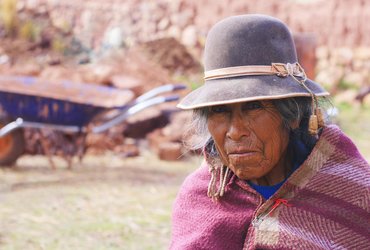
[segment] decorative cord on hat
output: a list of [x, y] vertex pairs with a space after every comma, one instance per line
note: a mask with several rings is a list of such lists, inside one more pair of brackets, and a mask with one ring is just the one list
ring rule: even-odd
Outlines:
[[[312, 135], [317, 135], [318, 131], [318, 129], [325, 126], [325, 124], [322, 111], [318, 104], [317, 97], [306, 85], [305, 83], [307, 79], [306, 73], [299, 63], [292, 64], [288, 63], [286, 64], [282, 64], [282, 65], [286, 70], [287, 71], [282, 71], [282, 73], [278, 73], [277, 75], [283, 77], [291, 76], [297, 82], [310, 93], [312, 101], [311, 110], [311, 115], [308, 124], [308, 132]], [[274, 63], [272, 65], [274, 68]]]
[[308, 128], [311, 135], [317, 135], [318, 131], [319, 128], [324, 127], [325, 123], [323, 118], [323, 114], [321, 108], [319, 107], [317, 98], [315, 94], [306, 86], [305, 82], [307, 79], [307, 77], [304, 70], [299, 63], [292, 64], [288, 63], [286, 64], [272, 64], [273, 68], [274, 66], [277, 67], [274, 65], [282, 66], [287, 70], [283, 71], [279, 71], [282, 72], [277, 74], [277, 75], [281, 77], [285, 77], [290, 76], [296, 81], [304, 88], [308, 91], [312, 98], [311, 113], [309, 120]]
[[204, 79], [207, 80], [219, 79], [233, 77], [253, 75], [276, 75], [280, 77], [286, 77], [290, 76], [296, 81], [304, 88], [308, 91], [312, 99], [312, 108], [311, 115], [309, 121], [309, 133], [312, 135], [317, 135], [319, 128], [324, 127], [325, 123], [324, 122], [322, 110], [319, 107], [316, 95], [306, 86], [305, 81], [308, 80], [304, 70], [298, 62], [292, 64], [290, 63], [285, 64], [283, 63], [273, 63], [270, 65], [258, 65], [240, 66], [223, 68], [207, 71], [206, 70]]

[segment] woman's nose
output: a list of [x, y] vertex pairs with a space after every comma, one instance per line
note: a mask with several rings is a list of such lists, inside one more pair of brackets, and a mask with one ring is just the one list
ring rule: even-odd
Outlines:
[[226, 135], [227, 135], [227, 137], [234, 141], [238, 141], [242, 138], [250, 135], [249, 123], [244, 119], [243, 118], [241, 114], [237, 114], [239, 115], [233, 115], [230, 121], [230, 125]]

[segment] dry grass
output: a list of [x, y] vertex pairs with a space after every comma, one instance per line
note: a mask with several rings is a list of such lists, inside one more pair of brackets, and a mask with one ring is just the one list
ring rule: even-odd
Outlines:
[[341, 128], [354, 142], [359, 149], [361, 153], [368, 162], [370, 162], [370, 106], [362, 106], [357, 103], [347, 104], [349, 103], [335, 103], [339, 110], [339, 113], [337, 121], [338, 124]]
[[125, 160], [108, 154], [103, 157], [88, 156], [84, 161], [82, 166], [77, 166], [71, 171], [66, 170], [63, 166], [54, 171], [48, 168], [46, 159], [42, 157], [22, 157], [18, 162], [18, 167], [12, 170], [0, 170], [0, 249], [166, 249], [169, 244], [171, 207], [179, 187], [185, 176], [199, 164], [199, 158], [194, 158], [185, 162], [177, 162], [173, 163], [160, 161], [150, 154], [138, 158]]

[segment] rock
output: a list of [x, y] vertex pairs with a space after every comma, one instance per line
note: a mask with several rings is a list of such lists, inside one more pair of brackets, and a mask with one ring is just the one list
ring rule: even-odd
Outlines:
[[[136, 95], [140, 95], [155, 87], [166, 84], [171, 83], [171, 78], [167, 70], [155, 63], [149, 54], [139, 47], [135, 47], [127, 50], [118, 50], [101, 59], [96, 63], [99, 65], [103, 65], [111, 67], [112, 71], [106, 73], [107, 81], [112, 85], [113, 76], [117, 75], [120, 76], [125, 76], [129, 78]], [[94, 72], [96, 66], [90, 64], [90, 66]], [[137, 79], [141, 83], [135, 83], [136, 80], [132, 79], [133, 78]], [[137, 88], [133, 86], [136, 84], [141, 86]], [[91, 75], [95, 75], [90, 72], [86, 72]], [[117, 77], [116, 82], [117, 83], [120, 77]]]
[[140, 46], [149, 56], [152, 60], [154, 62], [160, 65], [164, 68], [168, 70], [172, 73], [183, 72], [197, 72], [201, 71], [201, 66], [199, 62], [192, 56], [185, 46], [173, 38], [163, 38], [161, 39], [154, 40], [141, 44]]
[[320, 60], [318, 60], [316, 66], [316, 76], [317, 74], [317, 73], [323, 71], [327, 70], [330, 66], [329, 61], [324, 59]]
[[352, 49], [347, 47], [343, 47], [336, 50], [335, 49], [332, 57], [331, 60], [340, 65], [348, 65], [352, 63], [354, 55]]
[[161, 143], [159, 146], [159, 150], [158, 157], [162, 160], [171, 161], [175, 161], [180, 159], [182, 155], [182, 145], [181, 143], [171, 142], [167, 142], [165, 143]]
[[192, 20], [194, 13], [191, 9], [186, 9], [182, 11], [172, 14], [170, 18], [171, 18], [171, 23], [182, 29], [188, 25], [192, 23]]
[[163, 128], [154, 130], [154, 131], [148, 134], [146, 138], [152, 151], [156, 152], [159, 158], [165, 160], [178, 160], [182, 156], [184, 149], [183, 143], [182, 142], [186, 126], [184, 126], [189, 120], [191, 117], [191, 112], [180, 111], [182, 112], [176, 112], [172, 114], [169, 124]]
[[47, 64], [52, 66], [56, 65], [60, 65], [62, 62], [62, 60], [60, 56], [56, 55], [48, 55], [48, 57], [46, 59]]
[[94, 133], [89, 133], [86, 138], [86, 146], [88, 147], [89, 151], [93, 151], [95, 153], [101, 153], [105, 151], [110, 150], [117, 152], [123, 152], [128, 147], [124, 147], [121, 145], [126, 145], [126, 138], [124, 138], [122, 132], [123, 126], [117, 126], [105, 132], [96, 134]]
[[52, 25], [61, 31], [66, 34], [72, 32], [72, 29], [73, 27], [71, 22], [74, 20], [72, 18], [68, 19], [67, 19], [65, 15], [67, 13], [58, 11], [52, 10], [48, 13], [50, 13], [50, 17]]
[[335, 97], [335, 99], [337, 103], [349, 103], [349, 104], [353, 103], [355, 99], [357, 94], [356, 90], [352, 89], [349, 89], [344, 91], [340, 93], [338, 93]]
[[157, 26], [158, 30], [164, 30], [168, 28], [170, 24], [170, 22], [168, 18], [162, 18], [159, 22]]
[[169, 31], [167, 33], [169, 37], [172, 37], [176, 39], [180, 39], [181, 35], [181, 30], [176, 26], [172, 26], [167, 30]]
[[40, 1], [38, 0], [30, 0], [26, 2], [25, 5], [26, 5], [25, 8], [29, 10], [31, 10], [35, 9], [40, 5]]
[[355, 59], [354, 60], [352, 64], [352, 67], [353, 71], [369, 71], [366, 68], [366, 66], [363, 60], [359, 60]]
[[143, 86], [145, 83], [137, 77], [126, 75], [120, 74], [116, 74], [118, 75], [113, 75], [110, 80], [110, 81], [114, 87], [120, 88], [122, 89], [126, 89], [130, 90], [134, 92], [135, 96], [138, 96], [145, 91], [142, 90], [144, 89]]
[[348, 87], [356, 87], [358, 88], [364, 85], [365, 81], [365, 76], [358, 72], [351, 72], [344, 75], [343, 81], [347, 83], [345, 84], [351, 85]]
[[180, 112], [173, 113], [171, 117], [170, 122], [167, 126], [162, 129], [162, 135], [167, 138], [167, 140], [175, 142], [175, 141], [180, 142], [183, 140], [183, 137], [185, 133], [186, 127], [185, 125], [190, 121], [192, 114], [191, 112], [183, 111], [178, 111]]
[[114, 27], [109, 29], [105, 32], [103, 39], [103, 43], [102, 45], [105, 49], [110, 48], [117, 48], [115, 49], [122, 47], [124, 44], [124, 33], [121, 27]]
[[154, 107], [144, 110], [128, 119], [125, 125], [124, 134], [125, 137], [134, 138], [145, 138], [147, 134], [158, 128], [161, 128], [167, 125], [169, 121], [169, 117], [163, 112]]
[[369, 60], [370, 58], [370, 48], [368, 47], [358, 47], [354, 49], [354, 56], [355, 60], [361, 60], [359, 61]]
[[5, 54], [1, 54], [0, 57], [0, 64], [5, 64], [9, 62], [10, 60], [9, 56]]
[[140, 155], [140, 150], [138, 146], [136, 144], [132, 143], [124, 143], [124, 144], [116, 146], [114, 149], [114, 152], [118, 153], [122, 156], [127, 157], [136, 157]]
[[181, 41], [185, 46], [194, 47], [197, 45], [197, 38], [196, 27], [193, 25], [189, 25], [191, 26], [186, 27], [183, 32], [181, 37]]
[[329, 51], [328, 47], [324, 46], [320, 46], [316, 48], [316, 58], [321, 61], [322, 60], [324, 60], [328, 58], [329, 56]]
[[10, 64], [0, 64], [0, 74], [2, 74], [7, 75], [12, 74], [13, 70]]
[[48, 81], [59, 80], [66, 80], [74, 82], [82, 82], [83, 80], [82, 76], [76, 71], [75, 70], [64, 66], [59, 65], [55, 66], [46, 66], [42, 71], [39, 76], [42, 79], [44, 79]]
[[33, 63], [27, 62], [25, 63], [17, 64], [13, 66], [12, 71], [12, 73], [17, 75], [32, 76], [37, 76], [41, 73], [42, 69], [40, 65]]
[[94, 78], [94, 80], [93, 82], [102, 84], [106, 85], [110, 85], [111, 83], [111, 76], [117, 71], [115, 66], [110, 64], [96, 64], [89, 68], [91, 69], [90, 75], [91, 73]]
[[149, 146], [152, 151], [158, 154], [159, 150], [159, 145], [166, 142], [169, 142], [168, 137], [167, 139], [164, 135], [163, 137], [162, 130], [159, 128], [158, 128], [147, 134], [146, 138]]
[[318, 73], [315, 79], [317, 82], [321, 84], [326, 86], [334, 91], [335, 91], [338, 86], [340, 80], [343, 78], [344, 74], [344, 70], [342, 67], [336, 66], [332, 66], [327, 68], [326, 68], [319, 72]]

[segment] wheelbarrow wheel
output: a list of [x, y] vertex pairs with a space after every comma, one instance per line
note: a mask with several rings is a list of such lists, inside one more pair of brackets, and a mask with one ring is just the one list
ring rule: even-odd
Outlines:
[[[5, 136], [1, 137], [0, 138], [0, 167], [11, 167], [15, 162], [18, 158], [19, 156], [23, 154], [25, 147], [25, 141], [23, 131], [24, 130], [18, 129]], [[0, 127], [4, 126], [0, 123]]]

